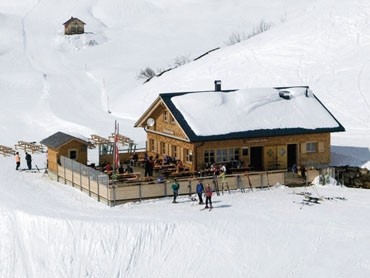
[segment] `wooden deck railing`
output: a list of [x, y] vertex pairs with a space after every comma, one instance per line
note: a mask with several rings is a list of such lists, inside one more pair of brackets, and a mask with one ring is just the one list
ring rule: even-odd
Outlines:
[[[136, 180], [138, 181], [122, 182], [116, 181], [110, 183], [108, 175], [67, 158], [61, 156], [61, 165], [58, 165], [58, 181], [62, 183], [70, 185], [86, 193], [93, 198], [110, 206], [112, 206], [130, 201], [140, 201], [144, 199], [159, 198], [173, 195], [171, 187], [174, 179], [165, 180], [162, 182]], [[253, 188], [267, 187], [278, 183], [284, 184], [285, 171], [270, 171], [266, 172], [249, 172], [249, 178]], [[197, 183], [200, 179], [205, 186], [208, 182], [215, 191], [215, 181], [218, 181], [218, 187], [221, 191], [221, 179], [208, 176], [206, 177], [190, 177], [177, 179], [180, 184], [179, 195], [190, 195], [195, 193]], [[239, 174], [226, 175], [224, 188], [226, 191], [226, 183], [230, 190], [242, 189], [243, 188], [247, 190], [249, 186], [248, 176], [243, 173]]]

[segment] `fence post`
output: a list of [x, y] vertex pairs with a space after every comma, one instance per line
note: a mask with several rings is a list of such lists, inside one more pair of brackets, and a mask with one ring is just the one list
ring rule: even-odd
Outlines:
[[88, 170], [88, 189], [89, 195], [91, 198], [91, 192], [90, 177], [90, 170]]
[[192, 190], [191, 185], [191, 181], [190, 179], [188, 184], [189, 194], [189, 198], [191, 195], [191, 188]]
[[74, 187], [74, 173], [73, 164], [73, 160], [71, 160], [71, 165], [72, 179], [72, 187]]
[[260, 176], [260, 181], [261, 179], [260, 184], [262, 188], [264, 185], [263, 178], [265, 177], [263, 175], [265, 174], [261, 173]]
[[[116, 185], [113, 185], [113, 206], [115, 206], [116, 200], [116, 189], [115, 191]], [[107, 200], [109, 203], [108, 198], [108, 193], [107, 195]], [[108, 189], [108, 185], [107, 188]], [[106, 191], [108, 192], [108, 190]]]
[[99, 186], [100, 188], [99, 181], [99, 174], [97, 171], [96, 175], [97, 179], [97, 197], [99, 203], [100, 201], [100, 197]]
[[[109, 199], [109, 179], [108, 181], [108, 185], [106, 185], [107, 192], [106, 195], [107, 200], [107, 204], [109, 204], [110, 200]], [[113, 188], [113, 192], [114, 202], [115, 205], [115, 188]]]
[[80, 165], [79, 169], [80, 167], [79, 171], [80, 175], [80, 189], [82, 192], [82, 164], [78, 164]]
[[65, 159], [63, 156], [63, 160], [64, 164], [63, 162], [64, 176], [64, 183], [67, 184], [66, 177], [66, 166]]
[[139, 199], [141, 203], [142, 200], [142, 184], [140, 181], [139, 188]]

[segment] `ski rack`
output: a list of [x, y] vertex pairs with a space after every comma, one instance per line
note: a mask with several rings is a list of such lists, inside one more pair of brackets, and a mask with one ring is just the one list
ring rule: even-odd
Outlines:
[[2, 145], [0, 145], [0, 154], [2, 154], [4, 156], [9, 156], [14, 155], [16, 151], [9, 147]]
[[98, 135], [93, 134], [89, 140], [90, 143], [89, 146], [90, 149], [96, 148], [97, 145], [102, 145], [111, 144], [111, 142], [107, 139]]
[[16, 143], [15, 146], [15, 150], [16, 150], [20, 149], [25, 151], [29, 151], [33, 153], [43, 153], [44, 151], [44, 149], [42, 145], [40, 144], [36, 144], [36, 142], [30, 142], [22, 141], [18, 141], [17, 145]]

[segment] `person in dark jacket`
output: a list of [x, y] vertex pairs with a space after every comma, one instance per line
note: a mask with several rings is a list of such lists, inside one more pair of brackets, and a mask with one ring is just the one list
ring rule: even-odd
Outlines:
[[175, 179], [174, 178], [174, 183], [172, 184], [173, 196], [173, 203], [176, 203], [177, 202], [176, 199], [178, 195], [178, 193], [180, 186], [177, 180]]
[[199, 180], [197, 185], [196, 187], [196, 191], [198, 196], [199, 202], [199, 204], [204, 204], [203, 201], [202, 195], [204, 191], [204, 187], [201, 181], [202, 180]]
[[31, 170], [32, 168], [32, 158], [30, 154], [26, 152], [25, 159], [27, 163], [28, 169]]

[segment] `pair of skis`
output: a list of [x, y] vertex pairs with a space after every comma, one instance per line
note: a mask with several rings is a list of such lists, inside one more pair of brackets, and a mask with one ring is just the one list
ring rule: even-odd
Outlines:
[[208, 208], [206, 207], [205, 207], [199, 210], [202, 211], [207, 210], [207, 208], [210, 212], [211, 211], [213, 207], [212, 206]]

